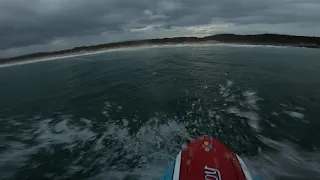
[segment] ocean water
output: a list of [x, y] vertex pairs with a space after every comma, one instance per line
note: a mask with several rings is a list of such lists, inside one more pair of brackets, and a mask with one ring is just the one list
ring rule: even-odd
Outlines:
[[129, 49], [81, 56], [52, 59], [48, 61], [6, 66], [0, 67], [0, 179], [50, 179], [137, 180], [158, 179], [188, 139], [204, 135], [211, 135], [224, 143], [243, 158], [254, 176], [260, 176], [265, 180], [288, 179], [320, 179], [320, 51], [315, 49], [295, 48], [290, 47], [219, 45], [184, 45]]

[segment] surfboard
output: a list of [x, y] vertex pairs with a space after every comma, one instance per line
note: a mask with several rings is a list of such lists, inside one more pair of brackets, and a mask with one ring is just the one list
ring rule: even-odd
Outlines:
[[161, 178], [161, 180], [202, 180], [200, 179], [209, 180], [253, 180], [253, 179], [246, 166], [243, 160], [239, 156], [217, 140], [210, 136], [203, 136], [189, 142], [186, 147], [181, 150], [176, 157], [175, 161], [172, 162], [167, 170]]

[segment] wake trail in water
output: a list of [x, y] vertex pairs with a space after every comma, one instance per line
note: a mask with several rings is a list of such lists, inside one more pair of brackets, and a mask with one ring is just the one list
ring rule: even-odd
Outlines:
[[[7, 179], [32, 178], [34, 174], [51, 179], [65, 179], [69, 178], [84, 179], [106, 179], [110, 180], [139, 179], [158, 179], [186, 142], [186, 140], [202, 135], [211, 135], [236, 149], [246, 149], [250, 139], [245, 132], [252, 132], [254, 137], [273, 150], [271, 151], [261, 147], [252, 155], [241, 155], [254, 176], [260, 176], [265, 180], [288, 179], [318, 179], [320, 175], [320, 152], [306, 152], [290, 141], [276, 141], [264, 136], [261, 124], [264, 120], [260, 113], [259, 102], [264, 100], [258, 96], [258, 92], [248, 89], [240, 92], [234, 90], [236, 84], [230, 80], [219, 86], [219, 93], [222, 101], [216, 100], [215, 106], [206, 106], [205, 100], [200, 98], [191, 100], [191, 108], [185, 112], [184, 117], [168, 117], [159, 113], [140, 125], [135, 127], [129, 126], [130, 122], [136, 122], [140, 119], [128, 119], [124, 117], [119, 120], [111, 119], [114, 108], [119, 114], [126, 108], [106, 101], [101, 113], [106, 120], [98, 123], [95, 119], [77, 118], [71, 115], [62, 115], [56, 118], [37, 116], [27, 119], [23, 117], [14, 117], [0, 120], [6, 130], [15, 129], [15, 131], [0, 132], [0, 159], [1, 179]], [[287, 113], [295, 118], [303, 118], [302, 116], [294, 113]], [[61, 168], [60, 172], [54, 171], [57, 167]], [[48, 166], [44, 171], [38, 170]]]

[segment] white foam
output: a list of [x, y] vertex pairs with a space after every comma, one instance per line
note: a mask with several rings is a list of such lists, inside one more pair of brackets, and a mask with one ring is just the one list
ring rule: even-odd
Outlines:
[[228, 80], [225, 85], [220, 85], [219, 88], [219, 92], [224, 98], [228, 97], [231, 93], [230, 89], [233, 84], [233, 81], [229, 80]]
[[259, 135], [259, 139], [266, 145], [276, 150], [276, 152], [260, 152], [257, 156], [253, 157], [242, 157], [254, 177], [260, 177], [264, 180], [289, 179], [320, 179], [320, 152], [306, 152], [301, 149], [296, 145], [287, 141], [276, 141]]
[[[131, 136], [128, 133], [129, 130], [114, 124], [108, 124], [104, 135], [96, 141], [96, 150], [100, 150], [105, 148], [109, 149], [113, 147], [105, 147], [102, 142], [106, 139], [112, 139], [120, 142], [126, 152], [125, 158], [130, 159], [143, 155], [140, 159], [136, 159], [141, 166], [129, 171], [120, 171], [108, 168], [107, 168], [92, 179], [107, 179], [118, 178], [122, 179], [130, 177], [139, 177], [139, 179], [158, 179], [167, 167], [167, 163], [175, 158], [176, 153], [180, 150], [180, 142], [174, 142], [174, 140], [177, 136], [186, 138], [190, 137], [186, 131], [184, 125], [178, 123], [170, 120], [164, 124], [160, 123], [159, 117], [153, 117], [141, 127], [135, 135]], [[109, 154], [111, 152], [105, 152]]]
[[241, 110], [235, 106], [228, 107], [226, 103], [223, 105], [227, 107], [225, 111], [230, 114], [233, 114], [239, 117], [242, 117], [248, 119], [248, 123], [249, 125], [254, 131], [259, 132], [260, 130], [259, 121], [260, 123], [260, 117], [258, 113], [259, 108], [257, 102], [262, 99], [258, 97], [257, 93], [251, 90], [247, 90], [241, 93], [244, 98], [241, 99], [240, 96], [233, 93], [231, 88], [234, 83], [230, 80], [227, 80], [226, 85], [220, 85], [220, 89], [219, 92], [223, 97], [225, 102], [239, 102], [239, 104], [242, 108], [242, 110]]
[[231, 114], [233, 114], [239, 117], [243, 117], [249, 120], [248, 123], [251, 128], [256, 131], [260, 131], [259, 122], [260, 121], [260, 117], [259, 117], [258, 113], [251, 111], [239, 111], [241, 110], [235, 107], [231, 107], [227, 109], [227, 112]]
[[[31, 157], [33, 155], [38, 153], [42, 149], [44, 149], [50, 153], [53, 152], [52, 147], [54, 145], [63, 145], [62, 147], [71, 151], [75, 148], [83, 147], [84, 143], [92, 141], [95, 139], [96, 135], [93, 131], [90, 130], [91, 124], [89, 120], [83, 118], [79, 121], [86, 123], [88, 125], [83, 128], [70, 124], [69, 116], [61, 116], [62, 120], [55, 122], [50, 119], [41, 119], [40, 116], [33, 118], [27, 122], [32, 121], [36, 124], [28, 124], [22, 128], [24, 129], [13, 134], [8, 134], [8, 136], [13, 137], [18, 140], [14, 141], [10, 140], [2, 141], [7, 150], [0, 153], [0, 167], [2, 170], [1, 177], [6, 176], [10, 179], [16, 172], [20, 167], [25, 166], [27, 162]], [[33, 141], [32, 145], [31, 143], [26, 144], [24, 140]], [[8, 120], [8, 122], [12, 120]]]
[[68, 144], [70, 148], [71, 147], [76, 146], [75, 142], [79, 140], [83, 142], [92, 140], [97, 136], [94, 132], [87, 128], [81, 128], [71, 125], [68, 124], [69, 121], [65, 119], [55, 124], [52, 128], [49, 124], [51, 120], [44, 120], [40, 122], [38, 128], [35, 132], [35, 135], [38, 142], [44, 144], [42, 145], [59, 144]]
[[11, 141], [6, 143], [8, 150], [5, 151], [0, 153], [0, 159], [1, 177], [7, 179], [11, 179], [12, 177], [16, 172], [19, 168], [25, 165], [30, 156], [37, 153], [39, 149], [39, 146], [34, 146], [28, 147], [27, 145], [20, 142], [15, 141]]
[[305, 108], [297, 106], [295, 106], [295, 109], [302, 111], [306, 110], [305, 109]]
[[304, 119], [305, 115], [301, 113], [293, 111], [282, 111], [285, 113], [294, 118], [300, 119]]
[[127, 127], [129, 123], [129, 121], [127, 119], [123, 118], [122, 120], [124, 128], [125, 127]]
[[257, 103], [257, 102], [262, 99], [258, 97], [256, 92], [250, 90], [244, 91], [242, 94], [245, 98], [244, 102], [240, 103], [244, 106], [246, 106], [251, 109], [251, 108], [255, 110], [258, 110], [259, 109]]

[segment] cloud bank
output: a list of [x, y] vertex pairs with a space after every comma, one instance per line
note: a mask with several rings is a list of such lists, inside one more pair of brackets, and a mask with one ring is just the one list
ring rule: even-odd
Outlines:
[[204, 36], [219, 33], [251, 34], [258, 33], [275, 33], [299, 35], [320, 36], [320, 0], [214, 0], [95, 0], [90, 1], [86, 0], [0, 0], [0, 57], [13, 56], [33, 52], [59, 50], [72, 47], [118, 41], [150, 38], [184, 36]]

